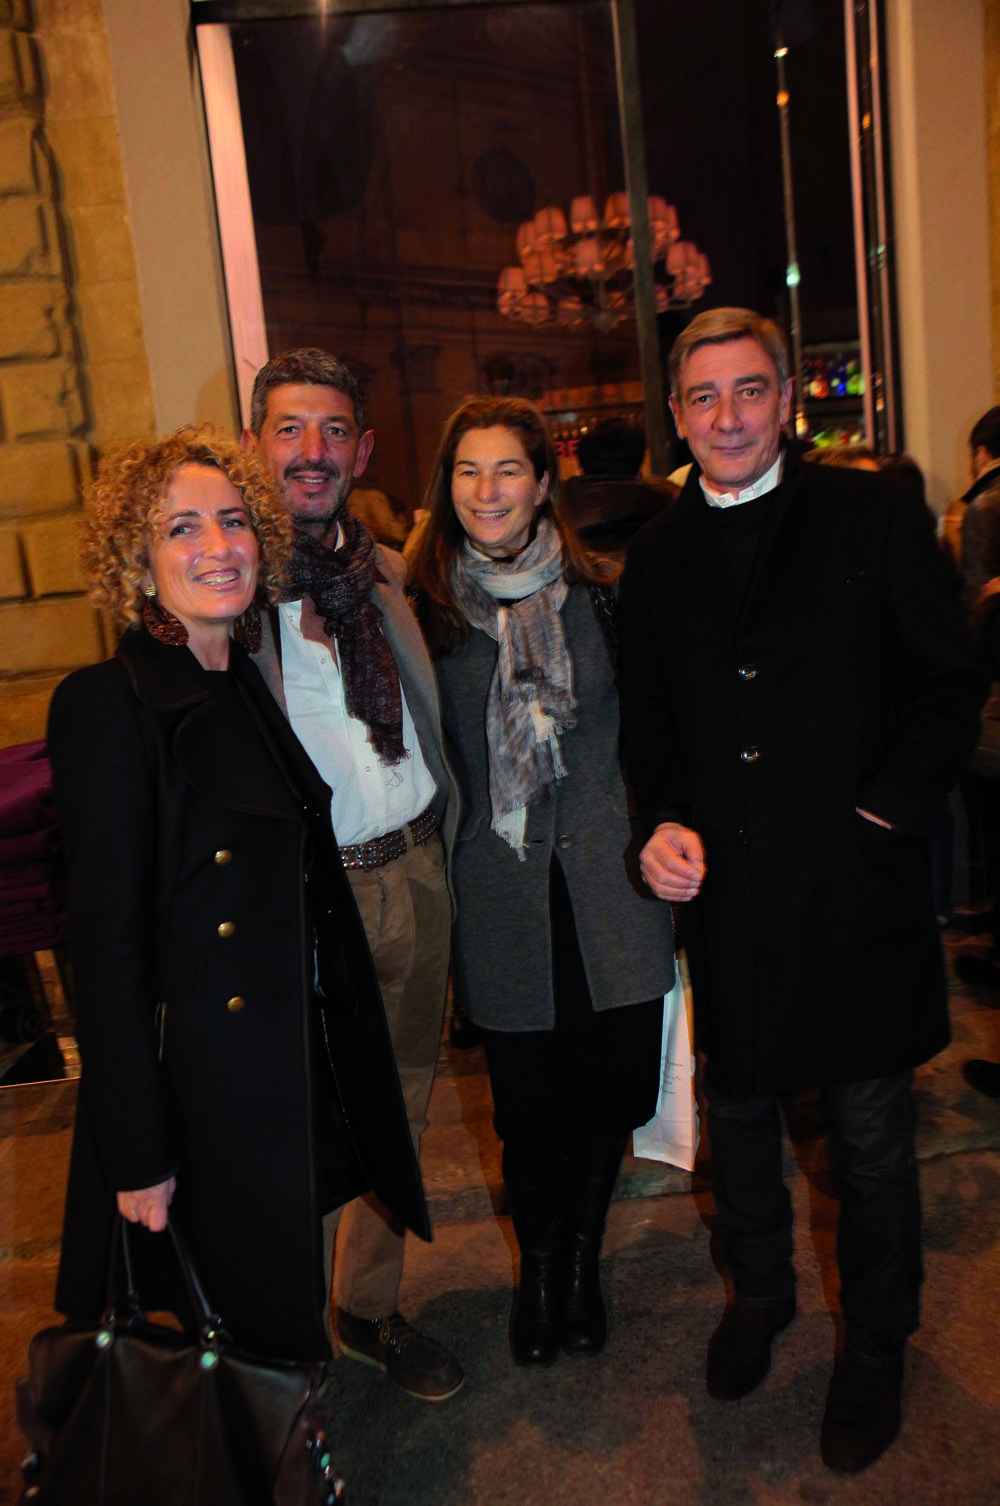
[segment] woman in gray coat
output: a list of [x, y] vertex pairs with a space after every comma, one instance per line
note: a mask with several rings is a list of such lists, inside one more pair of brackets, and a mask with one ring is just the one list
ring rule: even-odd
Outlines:
[[544, 418], [532, 404], [516, 399], [467, 400], [447, 422], [425, 505], [430, 515], [414, 559], [415, 586], [438, 675], [443, 722], [459, 784], [462, 810], [451, 874], [457, 909], [453, 963], [462, 1003], [483, 1034], [503, 1155], [503, 1175], [521, 1258], [520, 1282], [511, 1317], [510, 1346], [518, 1363], [552, 1363], [558, 1353], [597, 1353], [607, 1337], [597, 1264], [606, 1213], [629, 1132], [652, 1116], [657, 1100], [663, 995], [674, 981], [670, 910], [651, 896], [639, 878], [618, 757], [618, 710], [614, 663], [614, 568], [589, 560], [558, 511], [558, 462]]

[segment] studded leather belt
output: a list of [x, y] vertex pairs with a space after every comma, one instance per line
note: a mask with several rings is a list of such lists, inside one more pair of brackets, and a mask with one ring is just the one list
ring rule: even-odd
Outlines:
[[437, 824], [433, 811], [430, 807], [419, 816], [406, 824], [406, 828], [394, 830], [379, 837], [359, 844], [341, 845], [340, 852], [345, 869], [368, 871], [377, 869], [402, 856], [410, 845], [417, 846], [425, 845], [437, 831]]

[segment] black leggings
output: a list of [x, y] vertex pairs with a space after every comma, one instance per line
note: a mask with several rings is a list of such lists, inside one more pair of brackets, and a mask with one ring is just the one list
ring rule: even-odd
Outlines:
[[554, 857], [549, 870], [549, 900], [556, 1021], [552, 1030], [506, 1032], [488, 1029], [482, 1031], [494, 1102], [494, 1127], [504, 1146], [504, 1175], [516, 1177], [521, 1164], [537, 1168], [540, 1162], [558, 1163], [586, 1142], [621, 1138], [654, 1115], [659, 1087], [662, 1022], [662, 998], [598, 1012], [593, 1009], [578, 941], [569, 893], [558, 861]]

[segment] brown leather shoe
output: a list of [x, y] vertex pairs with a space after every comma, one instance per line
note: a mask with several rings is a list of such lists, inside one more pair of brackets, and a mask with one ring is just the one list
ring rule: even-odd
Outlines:
[[708, 1346], [706, 1383], [708, 1394], [715, 1399], [726, 1401], [739, 1400], [755, 1389], [768, 1373], [771, 1361], [771, 1347], [774, 1337], [791, 1323], [796, 1313], [795, 1296], [764, 1302], [737, 1300], [728, 1307]]
[[454, 1395], [463, 1385], [463, 1372], [454, 1357], [441, 1345], [418, 1331], [397, 1311], [382, 1319], [363, 1319], [338, 1309], [336, 1320], [337, 1347], [343, 1354], [380, 1368], [408, 1394], [423, 1400], [442, 1401]]
[[828, 1394], [821, 1432], [821, 1457], [828, 1468], [847, 1474], [856, 1474], [872, 1465], [895, 1440], [900, 1428], [904, 1362], [901, 1358], [887, 1365], [866, 1363], [846, 1353], [837, 1364]]

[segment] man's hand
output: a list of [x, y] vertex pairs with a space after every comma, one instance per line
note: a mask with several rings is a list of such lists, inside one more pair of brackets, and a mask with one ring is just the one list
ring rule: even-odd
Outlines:
[[118, 1211], [130, 1222], [143, 1224], [153, 1232], [160, 1232], [166, 1228], [168, 1208], [175, 1191], [176, 1179], [172, 1177], [167, 1181], [147, 1188], [117, 1193]]
[[677, 823], [669, 822], [658, 826], [640, 854], [640, 866], [643, 877], [653, 893], [659, 898], [676, 903], [691, 899], [698, 893], [706, 871], [703, 845], [698, 833]]

